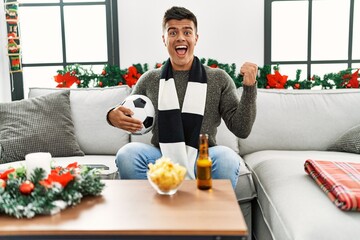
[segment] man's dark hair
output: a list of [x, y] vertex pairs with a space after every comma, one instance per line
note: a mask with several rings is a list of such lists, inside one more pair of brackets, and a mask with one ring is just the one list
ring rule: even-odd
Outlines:
[[177, 20], [181, 20], [186, 19], [193, 21], [195, 27], [194, 31], [197, 32], [197, 19], [195, 15], [190, 11], [187, 9], [183, 7], [179, 7], [175, 6], [166, 11], [163, 18], [163, 24], [162, 22], [163, 31], [165, 30], [165, 26], [167, 22], [173, 19]]

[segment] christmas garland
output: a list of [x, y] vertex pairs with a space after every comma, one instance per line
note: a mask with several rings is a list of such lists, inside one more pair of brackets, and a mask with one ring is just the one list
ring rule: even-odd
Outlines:
[[[281, 75], [279, 64], [272, 68], [268, 65], [264, 65], [263, 67], [259, 67], [257, 78], [257, 87], [269, 89], [273, 88], [278, 89], [311, 89], [317, 86], [322, 89], [358, 88], [359, 88], [359, 69], [354, 69], [350, 68], [334, 73], [325, 74], [322, 79], [319, 75], [314, 75], [309, 79], [301, 79], [301, 70], [297, 69], [295, 79], [290, 79], [285, 75]], [[127, 85], [131, 87], [135, 84], [141, 75], [148, 70], [148, 64], [142, 64], [138, 63], [133, 65], [126, 69], [122, 69], [118, 66], [110, 65], [106, 64], [100, 74], [94, 74], [92, 70], [88, 70], [78, 64], [66, 66], [63, 70], [57, 70], [58, 74], [54, 78], [58, 84], [57, 87], [70, 87], [75, 83], [78, 88], [99, 87], [103, 87], [123, 85]], [[236, 72], [236, 66], [234, 63], [230, 64], [219, 63], [218, 60], [201, 58], [201, 63], [212, 68], [220, 68], [227, 72], [232, 79], [237, 87], [242, 87], [243, 76]], [[163, 63], [157, 63], [153, 68], [160, 68]]]
[[50, 174], [45, 179], [45, 170], [41, 168], [36, 168], [28, 180], [25, 167], [11, 168], [0, 174], [0, 214], [4, 213], [17, 218], [31, 218], [38, 214], [54, 214], [59, 212], [69, 206], [73, 206], [79, 203], [83, 197], [100, 195], [105, 185], [100, 180], [99, 170], [89, 168], [85, 166], [79, 166], [76, 162], [64, 168], [62, 167], [56, 167], [52, 169]]
[[115, 65], [105, 64], [100, 74], [93, 73], [92, 69], [87, 69], [82, 66], [77, 64], [67, 66], [62, 70], [58, 70], [56, 76], [54, 76], [54, 80], [59, 84], [55, 87], [63, 87], [68, 88], [75, 84], [76, 84], [78, 88], [99, 87], [106, 87], [122, 85], [127, 85], [131, 87], [136, 84], [136, 83], [139, 78], [144, 72], [148, 71], [148, 64], [135, 64], [131, 66], [127, 69], [120, 69], [120, 67]]

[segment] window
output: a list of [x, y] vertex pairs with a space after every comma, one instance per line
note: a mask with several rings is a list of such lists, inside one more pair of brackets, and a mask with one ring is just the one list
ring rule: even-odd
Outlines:
[[360, 68], [360, 32], [355, 30], [360, 28], [360, 0], [265, 0], [265, 53], [264, 60], [266, 65], [275, 65], [279, 64], [281, 72], [289, 76], [290, 79], [295, 79], [297, 69], [301, 70], [301, 79], [308, 79], [315, 74], [322, 77], [326, 73], [335, 72], [349, 68]]
[[23, 71], [19, 74], [14, 74], [14, 89], [13, 100], [21, 99], [27, 96], [29, 87], [54, 87], [57, 85], [53, 77], [57, 74], [56, 71], [68, 65], [77, 63], [90, 68], [95, 72], [100, 72], [105, 63], [119, 65], [119, 57], [117, 11], [117, 0], [94, 0], [90, 1], [78, 0], [19, 0], [19, 11], [20, 31], [22, 54], [22, 63]]

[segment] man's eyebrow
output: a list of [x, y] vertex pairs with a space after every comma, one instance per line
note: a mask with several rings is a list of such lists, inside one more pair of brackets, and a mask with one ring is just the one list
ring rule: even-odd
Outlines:
[[173, 27], [169, 27], [167, 30], [167, 32], [171, 30], [176, 30], [178, 28]]
[[193, 29], [193, 28], [189, 26], [184, 27], [182, 29], [194, 30]]
[[[182, 27], [181, 29], [192, 30], [194, 29], [190, 26], [184, 26], [186, 27]], [[173, 27], [169, 27], [167, 30], [167, 32], [171, 30], [176, 30], [179, 28]]]

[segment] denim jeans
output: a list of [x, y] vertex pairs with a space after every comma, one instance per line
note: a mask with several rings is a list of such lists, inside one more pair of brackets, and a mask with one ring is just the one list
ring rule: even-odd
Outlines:
[[[121, 179], [147, 179], [146, 173], [148, 169], [148, 164], [153, 163], [162, 156], [160, 149], [148, 144], [137, 142], [132, 142], [123, 146], [117, 153], [115, 161], [118, 168], [119, 174]], [[240, 170], [240, 156], [230, 148], [223, 146], [214, 146], [209, 148], [209, 155], [212, 160], [212, 179], [229, 179], [234, 189], [237, 183]], [[194, 166], [194, 172], [196, 177], [196, 166]]]

